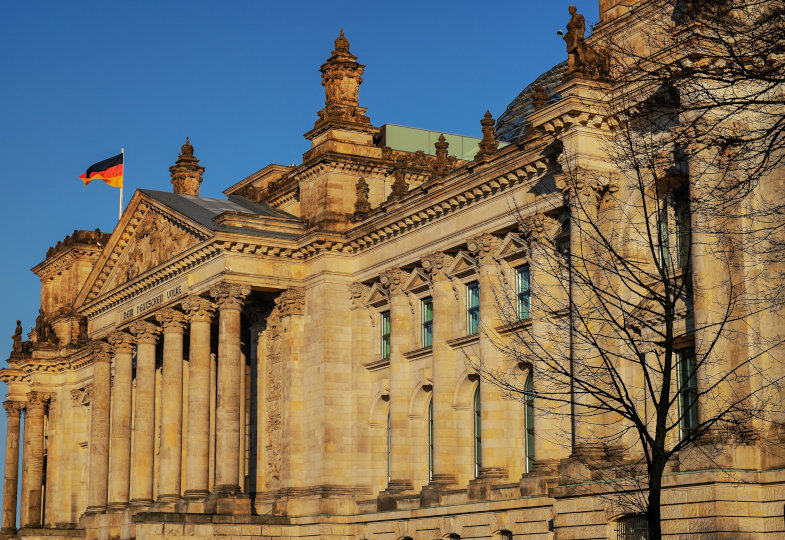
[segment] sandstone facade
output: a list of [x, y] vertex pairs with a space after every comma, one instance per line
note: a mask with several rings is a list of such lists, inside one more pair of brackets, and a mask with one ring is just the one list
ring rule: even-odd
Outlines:
[[[327, 100], [307, 138], [312, 143], [299, 166], [269, 165], [227, 189], [225, 201], [198, 196], [203, 171], [188, 140], [171, 170], [174, 193], [137, 190], [113, 234], [78, 230], [54, 247], [33, 271], [42, 278], [41, 317], [27, 342], [17, 345], [0, 377], [8, 384], [3, 535], [24, 538], [342, 538], [391, 540], [445, 538], [616, 538], [618, 510], [590, 479], [578, 485], [567, 475], [575, 449], [556, 443], [569, 419], [527, 419], [525, 406], [482, 378], [470, 358], [481, 357], [487, 365], [509, 367], [494, 341], [510, 331], [499, 311], [498, 291], [514, 293], [517, 271], [532, 256], [512, 206], [525, 218], [570, 203], [558, 188], [566, 155], [576, 156], [584, 170], [613, 171], [600, 142], [613, 123], [596, 104], [610, 82], [559, 71], [531, 92], [535, 104], [510, 145], [498, 147], [489, 113], [482, 119], [483, 135], [473, 162], [451, 157], [445, 138], [420, 153], [385, 147], [358, 97], [363, 70], [342, 31], [328, 60], [320, 67]], [[785, 459], [741, 442], [725, 450], [722, 469], [687, 459], [665, 477], [663, 525], [668, 538], [784, 538]], [[636, 2], [602, 0], [599, 35], [616, 31]], [[541, 332], [548, 307], [532, 298], [531, 312], [521, 323]], [[22, 475], [20, 530], [16, 531], [16, 481]], [[546, 287], [553, 276], [531, 274], [530, 287]], [[777, 328], [781, 320], [764, 313], [754, 324]]]

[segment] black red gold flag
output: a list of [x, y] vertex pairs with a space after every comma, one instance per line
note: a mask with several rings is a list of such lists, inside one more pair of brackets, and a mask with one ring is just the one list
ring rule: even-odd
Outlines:
[[92, 181], [96, 179], [102, 180], [107, 184], [114, 187], [123, 188], [123, 153], [117, 155], [94, 164], [89, 167], [80, 177], [86, 186]]

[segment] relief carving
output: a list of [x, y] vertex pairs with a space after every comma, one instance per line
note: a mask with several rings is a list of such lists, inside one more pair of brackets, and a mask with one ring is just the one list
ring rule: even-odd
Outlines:
[[191, 247], [200, 241], [197, 236], [155, 212], [148, 211], [134, 231], [133, 235], [120, 257], [110, 279], [105, 286], [103, 290], [109, 290], [129, 281], [168, 260]]
[[[265, 486], [268, 490], [281, 488], [280, 481], [282, 442], [281, 435], [281, 411], [280, 413], [282, 387], [281, 312], [280, 304], [276, 298], [277, 306], [273, 309], [267, 320], [267, 365], [265, 375], [266, 416], [264, 420], [266, 445], [265, 446]], [[280, 298], [284, 295], [287, 291], [278, 297]]]

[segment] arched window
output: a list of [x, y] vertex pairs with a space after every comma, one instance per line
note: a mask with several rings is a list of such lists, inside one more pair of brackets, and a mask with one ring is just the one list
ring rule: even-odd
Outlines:
[[622, 517], [617, 521], [616, 530], [616, 536], [617, 540], [648, 540], [649, 536], [648, 531], [648, 523], [644, 515], [637, 514]]
[[513, 540], [513, 535], [511, 531], [507, 530], [503, 530], [499, 532], [497, 537], [502, 540]]
[[480, 387], [478, 383], [474, 396], [473, 408], [474, 426], [474, 455], [475, 477], [479, 477], [481, 466], [482, 468], [481, 425], [481, 410]]
[[389, 485], [391, 477], [391, 415], [388, 409], [387, 420], [387, 480]]
[[524, 389], [525, 423], [525, 444], [526, 472], [531, 472], [533, 468], [535, 459], [534, 422], [534, 393], [533, 378], [531, 370], [525, 382]]
[[429, 481], [433, 480], [434, 466], [434, 426], [433, 403], [432, 398], [429, 403], [428, 412], [427, 428], [428, 434], [428, 463]]

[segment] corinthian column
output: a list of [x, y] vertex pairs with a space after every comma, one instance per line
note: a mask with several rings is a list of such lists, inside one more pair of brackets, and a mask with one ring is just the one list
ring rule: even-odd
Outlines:
[[434, 473], [430, 484], [424, 488], [421, 497], [421, 502], [425, 507], [440, 503], [439, 492], [444, 486], [453, 485], [457, 480], [455, 425], [453, 406], [453, 394], [457, 378], [452, 352], [446, 341], [452, 337], [454, 310], [456, 302], [452, 285], [446, 271], [453, 258], [441, 252], [437, 252], [423, 258], [422, 266], [431, 275], [433, 299], [433, 337], [432, 346], [433, 368], [433, 395], [432, 399], [434, 428]]
[[186, 318], [184, 314], [171, 308], [165, 308], [156, 314], [156, 318], [163, 328], [163, 356], [161, 434], [159, 473], [159, 491], [158, 500], [164, 502], [178, 500], [180, 496], [181, 480], [182, 444], [183, 360], [183, 336]]
[[390, 425], [390, 451], [391, 455], [390, 468], [390, 480], [384, 494], [391, 494], [413, 490], [413, 470], [412, 466], [409, 421], [409, 393], [411, 388], [408, 362], [402, 354], [410, 349], [411, 323], [411, 314], [409, 302], [402, 285], [408, 274], [399, 269], [393, 269], [381, 274], [381, 283], [389, 288], [390, 300]]
[[87, 512], [100, 512], [106, 509], [108, 494], [110, 397], [111, 359], [110, 346], [104, 342], [94, 342], [91, 352], [93, 363], [93, 394], [91, 400], [90, 448], [88, 490], [88, 501]]
[[131, 435], [132, 388], [132, 358], [134, 341], [132, 337], [124, 332], [117, 332], [109, 336], [109, 341], [114, 351], [114, 377], [111, 416], [110, 461], [111, 481], [109, 487], [109, 505], [120, 507], [125, 506], [129, 501], [130, 477]]
[[189, 316], [190, 326], [189, 375], [188, 404], [186, 475], [186, 489], [184, 495], [188, 498], [201, 498], [209, 493], [208, 482], [209, 478], [208, 467], [210, 432], [210, 323], [215, 306], [206, 299], [193, 295], [183, 302], [182, 306]]
[[[478, 280], [480, 297], [479, 304], [480, 327], [479, 332], [479, 347], [480, 361], [482, 369], [494, 372], [502, 368], [502, 358], [498, 348], [499, 338], [494, 329], [500, 324], [499, 307], [496, 298], [501, 292], [497, 265], [493, 255], [500, 243], [499, 239], [489, 234], [484, 234], [471, 239], [468, 243], [469, 251], [475, 255], [479, 264]], [[508, 475], [507, 458], [509, 433], [505, 424], [505, 402], [498, 386], [481, 377], [480, 382], [481, 417], [482, 465], [479, 476], [481, 480], [503, 479]]]
[[44, 418], [48, 402], [50, 397], [48, 393], [34, 391], [27, 393], [25, 429], [24, 438], [23, 469], [22, 487], [23, 499], [27, 505], [25, 517], [22, 523], [22, 527], [41, 527], [42, 509], [43, 464], [44, 458], [43, 454], [44, 448]]
[[156, 325], [142, 321], [137, 321], [130, 326], [129, 331], [135, 336], [137, 345], [135, 413], [134, 426], [131, 501], [134, 505], [144, 506], [152, 503], [154, 479], [154, 469], [153, 462], [155, 439], [155, 390], [156, 376], [155, 372], [156, 352], [156, 344], [160, 330]]
[[23, 404], [15, 401], [6, 401], [3, 405], [7, 413], [7, 430], [5, 456], [3, 505], [2, 527], [0, 533], [16, 533], [16, 517], [17, 497], [19, 454], [20, 418]]
[[220, 311], [219, 322], [219, 341], [217, 379], [216, 446], [216, 467], [214, 491], [218, 493], [236, 494], [240, 492], [239, 479], [239, 468], [240, 398], [240, 378], [242, 374], [240, 342], [240, 317], [244, 299], [250, 292], [250, 288], [244, 286], [224, 283], [213, 287], [210, 291], [211, 296], [215, 299]]

